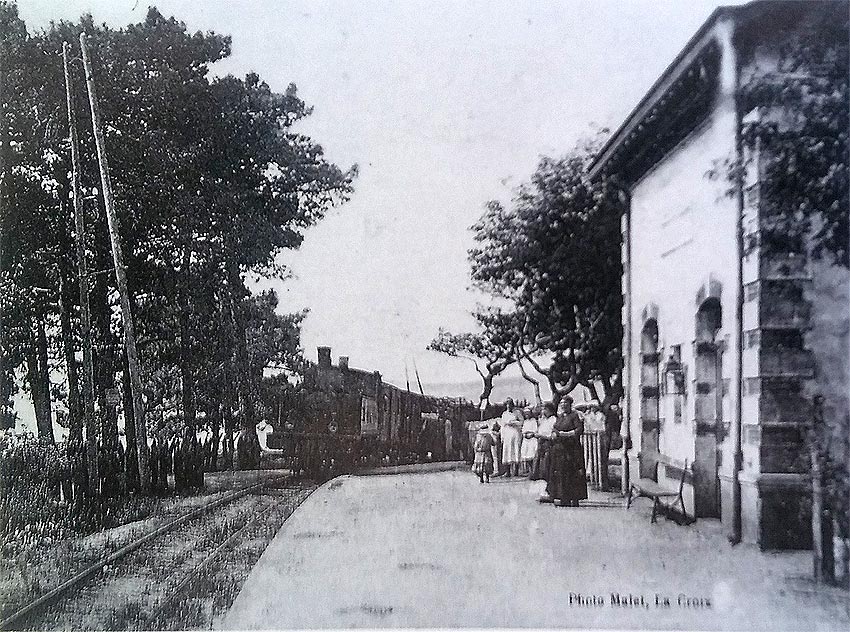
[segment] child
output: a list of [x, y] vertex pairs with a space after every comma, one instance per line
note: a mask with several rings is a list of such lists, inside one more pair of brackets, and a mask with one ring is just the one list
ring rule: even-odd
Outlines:
[[492, 449], [495, 444], [494, 437], [485, 423], [477, 432], [474, 445], [475, 456], [472, 471], [479, 476], [480, 483], [490, 483], [490, 476], [493, 472], [493, 460]]
[[532, 409], [529, 407], [524, 410], [525, 418], [522, 427], [523, 440], [521, 445], [520, 458], [524, 466], [524, 473], [530, 476], [532, 469], [532, 465], [538, 449], [538, 439], [536, 435], [538, 428], [538, 424], [537, 419]]

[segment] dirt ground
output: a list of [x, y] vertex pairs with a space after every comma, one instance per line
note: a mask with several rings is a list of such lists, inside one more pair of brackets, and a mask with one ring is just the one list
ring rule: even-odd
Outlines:
[[808, 552], [764, 553], [749, 545], [729, 546], [717, 521], [702, 520], [689, 527], [662, 519], [651, 525], [649, 501], [641, 499], [627, 511], [611, 496], [592, 494], [590, 506], [567, 509], [536, 503], [529, 481], [503, 478], [484, 486], [468, 471], [448, 471], [388, 476], [339, 477], [320, 488], [289, 518], [258, 562], [220, 626], [226, 629], [349, 627], [492, 627], [819, 630], [850, 630], [847, 592], [812, 585], [808, 578], [811, 562]]

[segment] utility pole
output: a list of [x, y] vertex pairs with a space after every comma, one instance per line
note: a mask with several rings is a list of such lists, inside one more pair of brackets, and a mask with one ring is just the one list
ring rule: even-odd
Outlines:
[[104, 138], [91, 64], [86, 43], [86, 33], [80, 33], [80, 42], [92, 117], [92, 122], [98, 158], [105, 208], [107, 216], [117, 283], [121, 306], [124, 343], [128, 366], [136, 432], [141, 494], [147, 494], [149, 490], [149, 459], [139, 363], [136, 349], [133, 320], [130, 303], [126, 273], [120, 241], [120, 234], [118, 220], [115, 209]]
[[69, 58], [70, 44], [63, 42], [63, 56], [72, 164], [72, 174], [71, 178], [79, 286], [83, 351], [83, 394], [89, 493], [95, 495], [98, 489], [98, 452], [97, 441], [98, 427], [95, 417], [94, 404], [95, 400], [91, 329], [91, 319], [89, 301], [89, 281], [87, 267], [85, 240], [85, 220], [81, 197], [79, 177], [80, 172], [79, 159], [79, 151]]
[[[7, 144], [6, 102], [4, 92], [5, 73], [4, 60], [0, 55], [0, 274], [4, 268], [3, 258], [5, 243], [5, 223], [6, 205], [5, 201], [6, 173], [7, 168], [5, 156]], [[3, 320], [6, 307], [5, 301], [0, 300], [0, 399], [0, 422], [4, 422], [7, 404], [5, 400], [6, 386], [6, 369], [5, 360], [7, 352], [5, 338], [5, 332]], [[5, 292], [0, 292], [0, 299], [5, 296]]]

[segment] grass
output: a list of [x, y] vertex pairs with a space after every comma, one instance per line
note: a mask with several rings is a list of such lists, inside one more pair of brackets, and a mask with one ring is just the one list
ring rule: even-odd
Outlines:
[[[263, 520], [252, 523], [242, 534], [240, 540], [224, 550], [191, 584], [183, 595], [162, 612], [161, 617], [150, 623], [160, 629], [211, 629], [232, 604], [253, 567], [286, 519], [309, 494], [310, 490], [294, 490], [283, 498], [276, 495], [272, 500], [278, 507], [264, 516]], [[236, 530], [242, 525], [236, 525]]]
[[[67, 528], [67, 507], [61, 508], [63, 512], [40, 513], [41, 519], [33, 517], [34, 523], [0, 535], [0, 618], [5, 618], [22, 606], [55, 587], [108, 554], [152, 531], [171, 518], [188, 512], [227, 492], [239, 489], [270, 475], [278, 476], [280, 472], [224, 472], [207, 476], [207, 487], [197, 496], [140, 497], [136, 496], [106, 499], [101, 512], [74, 528]], [[10, 511], [4, 524], [12, 524], [28, 511], [10, 502], [0, 506], [0, 511]], [[56, 516], [66, 516], [59, 520], [52, 520]]]

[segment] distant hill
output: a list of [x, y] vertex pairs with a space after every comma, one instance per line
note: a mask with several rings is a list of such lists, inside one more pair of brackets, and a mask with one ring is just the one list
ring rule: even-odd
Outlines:
[[[490, 399], [492, 403], [501, 402], [510, 397], [516, 400], [524, 399], [531, 403], [535, 400], [533, 386], [521, 376], [499, 376], [494, 381], [494, 387]], [[423, 389], [426, 394], [449, 397], [461, 397], [477, 403], [481, 392], [482, 386], [480, 380], [454, 383], [423, 383]], [[578, 387], [572, 394], [573, 398], [578, 402], [590, 400], [590, 396], [583, 387]], [[550, 391], [545, 381], [540, 381], [541, 398], [547, 401], [551, 396]], [[411, 383], [411, 390], [417, 390], [415, 383]], [[401, 384], [402, 389], [405, 384]]]
[[[531, 384], [521, 377], [508, 376], [503, 378], [497, 377], [494, 381], [494, 388], [490, 400], [494, 402], [500, 402], [509, 397], [516, 399], [524, 399], [534, 403], [534, 392]], [[481, 393], [482, 385], [480, 381], [470, 381], [455, 383], [423, 383], [423, 388], [426, 394], [450, 397], [461, 397], [477, 403]], [[541, 384], [541, 393], [544, 399], [549, 397], [549, 391], [545, 384]], [[413, 383], [410, 388], [415, 389], [416, 387]]]

